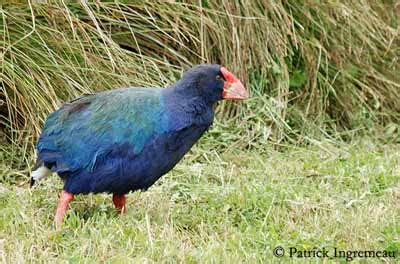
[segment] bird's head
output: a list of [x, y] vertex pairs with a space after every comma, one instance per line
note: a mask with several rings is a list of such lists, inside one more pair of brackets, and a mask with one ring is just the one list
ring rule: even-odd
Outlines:
[[186, 85], [185, 89], [189, 89], [193, 93], [202, 97], [208, 102], [213, 103], [223, 99], [230, 100], [241, 100], [249, 98], [249, 93], [239, 79], [236, 77], [224, 67], [216, 64], [201, 64], [193, 67], [185, 72], [180, 82]]

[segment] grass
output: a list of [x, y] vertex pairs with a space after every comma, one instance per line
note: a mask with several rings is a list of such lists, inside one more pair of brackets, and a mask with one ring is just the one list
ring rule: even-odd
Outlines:
[[[145, 4], [125, 1], [98, 1], [80, 4], [68, 1], [0, 1], [0, 261], [4, 263], [25, 262], [109, 262], [114, 263], [145, 262], [256, 262], [279, 261], [272, 254], [273, 247], [280, 246], [309, 250], [314, 247], [349, 250], [400, 250], [400, 137], [400, 78], [398, 73], [400, 66], [399, 4], [392, 1], [258, 1], [157, 1]], [[252, 98], [241, 104], [222, 103], [217, 107], [218, 116], [212, 129], [178, 166], [147, 192], [129, 194], [128, 199], [129, 212], [121, 217], [116, 214], [107, 195], [78, 196], [74, 202], [62, 230], [54, 230], [53, 215], [62, 184], [56, 176], [52, 177], [30, 190], [26, 186], [34, 159], [34, 146], [46, 116], [66, 101], [85, 93], [125, 86], [166, 86], [178, 78], [183, 70], [199, 62], [221, 63], [240, 77], [251, 91]], [[286, 257], [280, 261], [305, 261]], [[374, 139], [360, 140], [365, 134]], [[377, 259], [366, 259], [374, 264]]]
[[[9, 190], [0, 192], [0, 258], [3, 263], [20, 262], [49, 262], [124, 263], [128, 262], [151, 263], [183, 262], [188, 263], [248, 263], [278, 261], [272, 254], [273, 247], [281, 246], [287, 249], [291, 246], [306, 250], [325, 247], [330, 250], [334, 247], [344, 250], [400, 250], [400, 150], [399, 145], [385, 145], [369, 140], [340, 145], [329, 142], [324, 142], [303, 148], [290, 147], [283, 151], [277, 151], [272, 147], [265, 147], [263, 152], [230, 149], [218, 152], [213, 149], [213, 137], [211, 133], [172, 171], [146, 192], [128, 194], [128, 213], [123, 216], [116, 215], [109, 195], [77, 196], [67, 217], [63, 229], [58, 231], [53, 227], [53, 217], [59, 192], [62, 188], [61, 181], [55, 176], [47, 179], [30, 191], [26, 185], [6, 183], [2, 186]], [[304, 259], [284, 257], [283, 262], [291, 261], [303, 263]], [[372, 264], [377, 259], [365, 259]], [[393, 264], [396, 259], [385, 259]]]
[[200, 62], [221, 63], [240, 77], [257, 97], [257, 108], [251, 109], [224, 103], [218, 109], [220, 116], [241, 121], [246, 111], [265, 121], [256, 133], [266, 128], [273, 132], [270, 141], [281, 142], [288, 140], [302, 142], [303, 134], [308, 134], [311, 126], [317, 127], [313, 134], [340, 133], [347, 130], [360, 130], [369, 132], [379, 126], [384, 130], [399, 131], [400, 112], [399, 45], [398, 22], [395, 3], [391, 1], [330, 1], [230, 1], [223, 4], [211, 1], [154, 1], [147, 3], [120, 1], [98, 1], [86, 4], [67, 1], [38, 1], [9, 3], [0, 1], [0, 89], [0, 130], [4, 130], [9, 142], [17, 146], [28, 144], [30, 155], [46, 116], [64, 102], [85, 93], [123, 86], [165, 86], [177, 79], [183, 69]]

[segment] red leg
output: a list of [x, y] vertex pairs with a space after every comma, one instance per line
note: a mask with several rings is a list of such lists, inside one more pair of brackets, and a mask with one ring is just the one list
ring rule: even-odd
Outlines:
[[63, 190], [61, 194], [56, 212], [55, 219], [55, 223], [57, 228], [61, 226], [63, 222], [65, 214], [68, 208], [69, 203], [73, 200], [74, 196], [73, 194]]
[[121, 213], [126, 213], [127, 209], [126, 208], [126, 198], [124, 194], [121, 195], [113, 194], [113, 198], [112, 199], [115, 206], [117, 210]]

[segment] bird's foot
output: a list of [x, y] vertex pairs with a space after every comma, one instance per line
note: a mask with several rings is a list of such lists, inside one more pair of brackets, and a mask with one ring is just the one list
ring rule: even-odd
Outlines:
[[127, 212], [126, 203], [126, 198], [124, 194], [120, 195], [116, 194], [113, 194], [113, 198], [112, 199], [114, 204], [116, 208], [119, 213], [123, 214]]
[[56, 212], [55, 219], [55, 224], [57, 229], [61, 227], [67, 210], [70, 202], [74, 199], [74, 195], [64, 190], [63, 190], [61, 194]]

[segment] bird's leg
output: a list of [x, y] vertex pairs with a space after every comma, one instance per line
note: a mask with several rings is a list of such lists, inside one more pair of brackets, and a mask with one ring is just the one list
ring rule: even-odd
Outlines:
[[121, 213], [126, 213], [127, 209], [126, 208], [126, 198], [124, 194], [120, 195], [116, 194], [113, 194], [113, 198], [112, 199], [115, 206], [117, 210]]
[[55, 223], [57, 228], [61, 227], [62, 224], [64, 219], [65, 214], [68, 208], [69, 203], [74, 199], [74, 195], [64, 190], [63, 190], [61, 194], [56, 212], [55, 219]]

